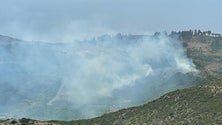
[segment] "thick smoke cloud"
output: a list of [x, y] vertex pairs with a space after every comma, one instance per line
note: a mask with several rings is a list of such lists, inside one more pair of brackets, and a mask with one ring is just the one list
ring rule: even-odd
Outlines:
[[106, 35], [90, 40], [61, 43], [31, 42], [18, 40], [2, 36], [0, 38], [0, 111], [2, 116], [13, 117], [26, 117], [44, 120], [55, 119], [66, 120], [82, 118], [87, 118], [97, 116], [107, 112], [114, 111], [118, 109], [142, 104], [159, 96], [169, 91], [186, 87], [191, 85], [189, 81], [192, 75], [189, 73], [196, 72], [195, 67], [191, 61], [184, 54], [183, 48], [178, 41], [163, 35], [157, 37], [151, 36], [127, 35], [118, 34], [114, 36]]

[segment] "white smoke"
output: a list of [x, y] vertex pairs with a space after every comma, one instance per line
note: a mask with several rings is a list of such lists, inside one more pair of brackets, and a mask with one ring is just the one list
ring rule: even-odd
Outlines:
[[81, 118], [87, 118], [100, 115], [106, 112], [113, 111], [122, 108], [142, 104], [159, 96], [163, 93], [188, 86], [187, 84], [179, 82], [180, 78], [174, 76], [191, 72], [196, 72], [194, 64], [185, 55], [182, 47], [179, 42], [166, 36], [162, 35], [157, 37], [149, 36], [143, 36], [123, 35], [119, 34], [115, 36], [105, 35], [91, 40], [81, 41], [77, 41], [69, 43], [53, 43], [31, 42], [1, 39], [0, 52], [0, 82], [1, 86], [0, 93], [0, 109], [3, 114], [10, 114], [17, 117], [28, 117], [45, 120], [52, 119], [63, 119], [67, 120]]

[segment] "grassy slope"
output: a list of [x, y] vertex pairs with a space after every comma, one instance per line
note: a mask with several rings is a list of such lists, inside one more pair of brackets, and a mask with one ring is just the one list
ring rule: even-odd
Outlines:
[[114, 113], [109, 113], [97, 118], [87, 120], [83, 120], [68, 122], [60, 122], [60, 124], [93, 125], [134, 125], [163, 124], [214, 124], [212, 123], [218, 124], [222, 124], [222, 105], [221, 107], [222, 101], [222, 86], [219, 84], [209, 84], [209, 85], [194, 87], [188, 89], [178, 90], [167, 94], [163, 96], [158, 99], [141, 106], [121, 110]]

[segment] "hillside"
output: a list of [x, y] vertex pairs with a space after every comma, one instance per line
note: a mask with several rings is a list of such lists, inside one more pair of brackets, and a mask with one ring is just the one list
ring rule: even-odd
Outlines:
[[170, 38], [165, 35], [157, 36], [130, 35], [118, 34], [113, 36], [109, 35], [104, 35], [94, 39], [63, 43], [52, 43], [46, 42], [17, 40], [6, 36], [0, 36], [0, 57], [1, 61], [0, 66], [0, 115], [6, 118], [10, 117], [21, 118], [29, 118], [43, 120], [73, 120], [90, 118], [100, 116], [105, 113], [116, 111], [120, 109], [141, 105], [153, 100], [168, 92], [183, 88], [193, 86], [194, 76], [196, 70], [194, 65], [190, 59], [186, 58], [183, 48], [176, 40]]
[[160, 124], [164, 125], [171, 124], [213, 124], [218, 125], [222, 124], [222, 105], [221, 107], [222, 101], [222, 88], [221, 84], [208, 84], [210, 85], [199, 86], [181, 90], [174, 91], [162, 96], [158, 99], [141, 106], [127, 109], [124, 109], [114, 113], [106, 114], [100, 117], [92, 119], [87, 120], [83, 120], [68, 122], [58, 122], [61, 124], [85, 125], [139, 125]]
[[[46, 123], [42, 122], [41, 124], [47, 124], [52, 123], [61, 124], [68, 125], [66, 124], [81, 125], [138, 125], [161, 124], [165, 125], [170, 124], [215, 124], [219, 125], [222, 124], [222, 77], [221, 79], [222, 71], [222, 37], [218, 34], [212, 33], [209, 31], [204, 32], [200, 31], [184, 31], [180, 32], [172, 32], [169, 36], [178, 38], [182, 43], [186, 52], [188, 57], [192, 58], [195, 64], [200, 71], [200, 73], [196, 76], [196, 80], [192, 83], [198, 85], [196, 86], [184, 89], [180, 89], [166, 94], [157, 99], [140, 106], [124, 109], [112, 113], [108, 113], [96, 118], [83, 120], [65, 121], [51, 121]], [[5, 120], [1, 123], [13, 124], [10, 122], [13, 120]], [[29, 124], [33, 121], [28, 119], [25, 124]]]
[[188, 57], [192, 58], [197, 67], [201, 71], [197, 77], [200, 78], [196, 82], [201, 85], [193, 87], [175, 91], [168, 93], [153, 101], [141, 106], [125, 109], [112, 113], [104, 114], [103, 116], [92, 119], [86, 120], [80, 120], [68, 122], [58, 122], [64, 124], [89, 125], [112, 125], [132, 125], [139, 124], [137, 125], [160, 124], [215, 124], [219, 125], [222, 124], [222, 81], [221, 77], [222, 63], [222, 37], [218, 34], [213, 34], [209, 31], [207, 32], [195, 31], [184, 31], [180, 32], [173, 32], [170, 36], [176, 36], [183, 44]]

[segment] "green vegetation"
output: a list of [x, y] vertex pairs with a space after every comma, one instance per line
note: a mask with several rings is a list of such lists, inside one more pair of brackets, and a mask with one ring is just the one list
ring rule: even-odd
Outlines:
[[164, 95], [159, 98], [148, 103], [137, 107], [127, 108], [129, 109], [123, 109], [113, 113], [104, 114], [103, 116], [91, 119], [72, 121], [53, 121], [63, 125], [146, 125], [155, 124], [159, 125], [178, 124], [201, 125], [210, 124], [221, 125], [222, 123], [222, 78], [218, 76], [205, 72], [199, 80], [202, 84], [198, 86], [188, 88], [174, 91]]
[[160, 124], [222, 124], [222, 105], [221, 107], [222, 101], [222, 88], [221, 84], [211, 83], [213, 84], [208, 85], [193, 87], [186, 89], [174, 91], [167, 94], [163, 96], [158, 99], [141, 106], [121, 110], [117, 112], [113, 113], [106, 114], [100, 117], [92, 119], [86, 120], [82, 120], [66, 122], [60, 122], [60, 124], [86, 125], [134, 125], [139, 124], [137, 125]]

